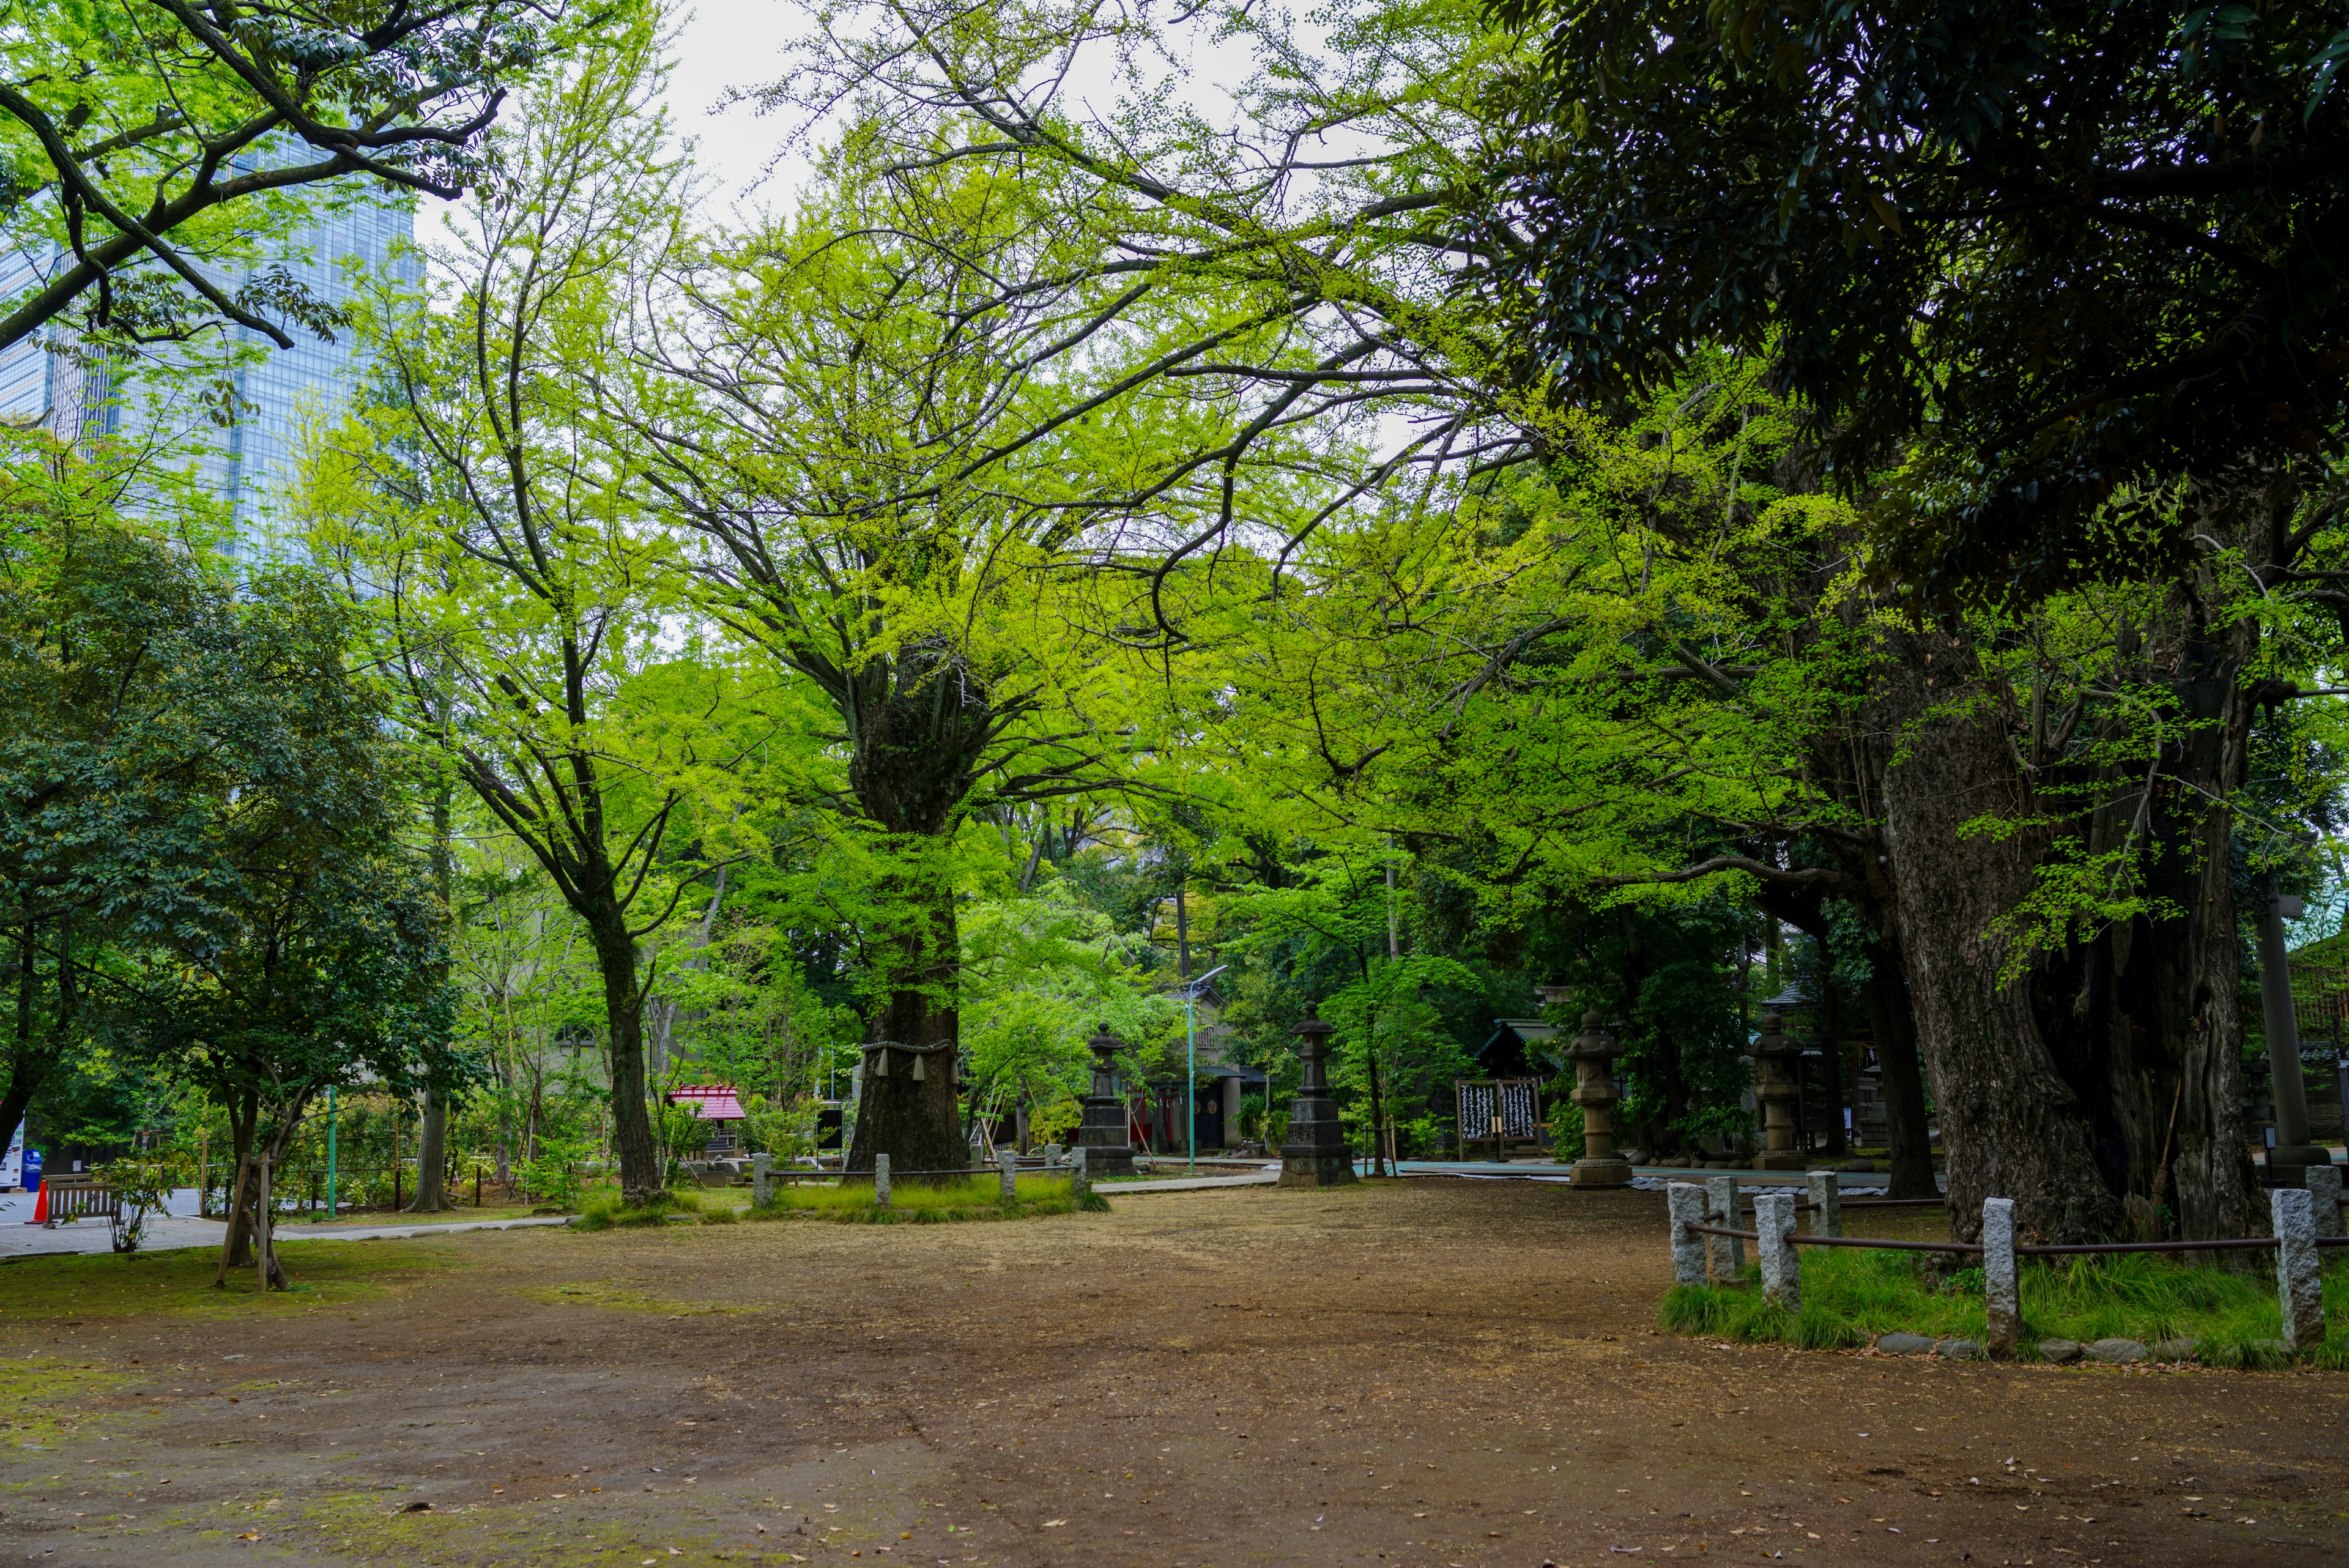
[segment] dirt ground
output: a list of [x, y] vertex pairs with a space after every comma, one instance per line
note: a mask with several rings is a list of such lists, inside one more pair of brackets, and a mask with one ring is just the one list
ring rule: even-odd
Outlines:
[[2343, 1438], [2349, 1380], [2341, 1374], [2024, 1368], [1733, 1346], [1655, 1334], [1648, 1326], [1669, 1269], [1660, 1195], [1418, 1179], [1310, 1194], [1257, 1189], [1118, 1198], [1112, 1213], [1001, 1223], [874, 1227], [809, 1221], [579, 1235], [554, 1230], [286, 1247], [303, 1291], [265, 1303], [198, 1290], [202, 1259], [79, 1259], [0, 1269], [0, 1558], [66, 1564], [847, 1563], [1165, 1568], [1309, 1563], [1589, 1568], [1637, 1560], [1796, 1558], [1811, 1563], [2317, 1563], [2349, 1544]]

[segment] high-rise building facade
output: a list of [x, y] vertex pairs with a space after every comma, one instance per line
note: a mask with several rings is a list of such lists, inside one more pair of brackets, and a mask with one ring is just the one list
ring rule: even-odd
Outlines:
[[[291, 327], [294, 347], [279, 349], [260, 333], [232, 327], [232, 341], [258, 347], [232, 370], [233, 417], [223, 427], [202, 417], [195, 410], [149, 407], [134, 374], [128, 386], [111, 387], [105, 367], [88, 365], [50, 331], [0, 353], [0, 418], [44, 423], [63, 439], [83, 441], [104, 435], [125, 420], [162, 419], [192, 434], [203, 481], [242, 525], [260, 518], [272, 491], [292, 474], [305, 422], [331, 415], [351, 397], [361, 371], [348, 328], [323, 341], [303, 327]], [[372, 192], [335, 211], [320, 214], [291, 234], [272, 264], [283, 266], [314, 298], [347, 306], [360, 289], [387, 277], [408, 288], [421, 284], [421, 263], [407, 243], [414, 233], [412, 198], [387, 192]], [[0, 254], [0, 300], [32, 287], [56, 259], [18, 253]]]

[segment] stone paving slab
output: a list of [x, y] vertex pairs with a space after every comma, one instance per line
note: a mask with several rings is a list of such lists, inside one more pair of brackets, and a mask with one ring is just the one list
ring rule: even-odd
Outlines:
[[1275, 1184], [1278, 1179], [1278, 1168], [1275, 1166], [1259, 1171], [1238, 1175], [1150, 1179], [1132, 1182], [1097, 1183], [1094, 1189], [1105, 1197], [1132, 1193], [1185, 1191], [1232, 1187]]

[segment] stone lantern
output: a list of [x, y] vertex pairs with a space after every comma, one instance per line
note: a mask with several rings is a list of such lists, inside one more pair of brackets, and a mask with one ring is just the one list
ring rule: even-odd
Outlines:
[[1337, 1108], [1328, 1094], [1325, 1063], [1332, 1026], [1311, 1012], [1297, 1029], [1299, 1056], [1302, 1069], [1300, 1083], [1290, 1111], [1278, 1184], [1283, 1187], [1325, 1187], [1350, 1183], [1357, 1179], [1351, 1154], [1346, 1144]]
[[1123, 1044], [1112, 1034], [1104, 1022], [1087, 1044], [1094, 1057], [1092, 1091], [1084, 1100], [1079, 1143], [1084, 1149], [1089, 1179], [1132, 1174], [1133, 1170], [1128, 1109], [1124, 1096], [1117, 1091], [1114, 1055]]
[[1754, 1047], [1756, 1100], [1762, 1113], [1764, 1147], [1754, 1158], [1753, 1168], [1766, 1170], [1797, 1170], [1806, 1168], [1807, 1158], [1796, 1147], [1795, 1105], [1799, 1096], [1797, 1060], [1802, 1046], [1783, 1033], [1781, 1015], [1775, 1008], [1763, 1012], [1761, 1033]]
[[1570, 1097], [1583, 1111], [1585, 1153], [1569, 1167], [1568, 1182], [1579, 1188], [1621, 1188], [1630, 1184], [1633, 1168], [1617, 1154], [1611, 1111], [1619, 1099], [1611, 1067], [1619, 1048], [1602, 1027], [1601, 1015], [1592, 1008], [1583, 1012], [1583, 1031], [1566, 1051], [1575, 1064], [1578, 1081]]

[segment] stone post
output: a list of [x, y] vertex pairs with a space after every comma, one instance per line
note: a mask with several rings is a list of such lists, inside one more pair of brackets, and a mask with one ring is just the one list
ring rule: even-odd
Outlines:
[[1764, 1298], [1791, 1313], [1800, 1312], [1799, 1257], [1792, 1240], [1795, 1219], [1795, 1199], [1789, 1193], [1757, 1194], [1754, 1203]]
[[1357, 1178], [1335, 1105], [1330, 1096], [1324, 1061], [1333, 1027], [1311, 1012], [1296, 1029], [1302, 1075], [1292, 1106], [1282, 1157], [1281, 1187], [1325, 1187], [1352, 1183]]
[[2277, 1145], [2267, 1152], [2267, 1162], [2277, 1182], [2296, 1185], [2304, 1168], [2331, 1162], [2329, 1151], [2311, 1140], [2282, 908], [2271, 888], [2261, 888], [2256, 944]]
[[1046, 1144], [1044, 1154], [1045, 1168], [1049, 1170], [1060, 1165], [1065, 1152], [1062, 1146], [1056, 1142]]
[[1800, 1093], [1795, 1072], [1800, 1051], [1799, 1043], [1781, 1033], [1782, 1016], [1773, 1009], [1763, 1013], [1761, 1033], [1754, 1047], [1756, 1100], [1762, 1113], [1764, 1146], [1754, 1160], [1754, 1168], [1764, 1170], [1800, 1170], [1808, 1161], [1795, 1147], [1795, 1106]]
[[1090, 1191], [1091, 1180], [1089, 1167], [1089, 1152], [1083, 1146], [1071, 1149], [1070, 1176], [1072, 1196], [1081, 1198]]
[[[1739, 1230], [1739, 1180], [1733, 1174], [1707, 1177], [1703, 1185], [1707, 1197], [1707, 1224]], [[1744, 1262], [1743, 1240], [1735, 1237], [1707, 1237], [1714, 1277], [1723, 1283], [1735, 1282], [1741, 1275]]]
[[2311, 1195], [2313, 1228], [2318, 1237], [2339, 1237], [2344, 1233], [2341, 1211], [2342, 1169], [2328, 1159], [2324, 1164], [2306, 1167], [2304, 1183]]
[[1981, 1238], [1985, 1294], [1986, 1351], [1992, 1357], [2012, 1359], [2018, 1345], [2021, 1325], [2013, 1199], [1992, 1197], [1984, 1200]]
[[1007, 1149], [999, 1154], [999, 1165], [1000, 1176], [1000, 1195], [1002, 1202], [1009, 1204], [1016, 1202], [1016, 1155], [1012, 1150]]
[[766, 1208], [773, 1201], [772, 1179], [772, 1155], [761, 1151], [752, 1157], [752, 1205], [757, 1208]]
[[1702, 1285], [1707, 1282], [1707, 1239], [1689, 1228], [1710, 1222], [1706, 1190], [1693, 1183], [1675, 1182], [1668, 1184], [1667, 1192], [1671, 1226], [1671, 1246], [1677, 1285]]
[[1124, 1097], [1117, 1089], [1114, 1055], [1122, 1044], [1103, 1023], [1087, 1044], [1094, 1057], [1092, 1092], [1085, 1099], [1079, 1143], [1086, 1153], [1090, 1176], [1096, 1179], [1132, 1174], [1133, 1168], [1128, 1110]]
[[885, 1152], [875, 1154], [874, 1170], [874, 1205], [877, 1209], [885, 1210], [892, 1208], [891, 1168], [890, 1156]]
[[1566, 1052], [1575, 1064], [1578, 1081], [1570, 1097], [1584, 1112], [1585, 1153], [1568, 1168], [1569, 1184], [1588, 1188], [1628, 1188], [1632, 1179], [1632, 1168], [1617, 1153], [1610, 1113], [1619, 1099], [1611, 1068], [1619, 1048], [1602, 1029], [1600, 1014], [1593, 1008], [1583, 1012], [1583, 1032]]
[[1837, 1173], [1832, 1170], [1814, 1170], [1806, 1173], [1811, 1210], [1809, 1229], [1810, 1234], [1840, 1237], [1843, 1233], [1840, 1206], [1840, 1188]]
[[2278, 1188], [2271, 1190], [2272, 1225], [2277, 1241], [2277, 1276], [2284, 1343], [2297, 1352], [2323, 1344], [2325, 1332], [2322, 1296], [2322, 1282], [2310, 1194], [2305, 1188]]

